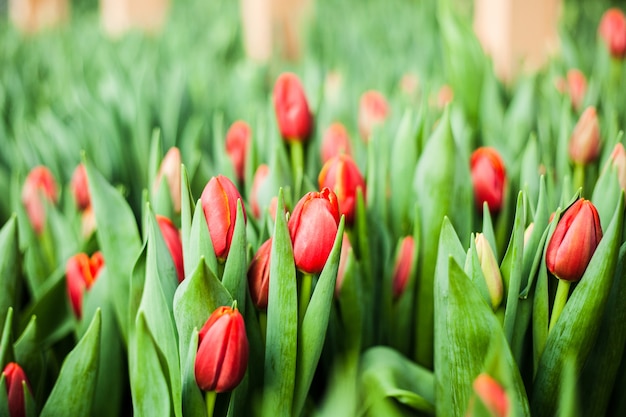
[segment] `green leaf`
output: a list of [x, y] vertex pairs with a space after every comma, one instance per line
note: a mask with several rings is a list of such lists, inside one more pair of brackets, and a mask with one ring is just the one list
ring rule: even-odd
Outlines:
[[212, 272], [217, 275], [218, 271], [218, 263], [210, 235], [201, 201], [198, 200], [195, 210], [188, 239], [189, 243], [187, 250], [184, 254], [185, 270], [190, 271], [196, 267], [200, 259], [203, 258]]
[[[46, 372], [44, 353], [44, 347], [40, 340], [38, 321], [36, 316], [32, 316], [28, 325], [18, 339], [14, 344], [15, 360], [23, 369], [30, 381], [41, 381]], [[41, 384], [33, 388], [40, 390], [35, 394], [41, 394]]]
[[[296, 273], [291, 240], [284, 215], [277, 215], [275, 225], [270, 262], [270, 277], [267, 316], [266, 349], [264, 368], [264, 387], [262, 411], [262, 415], [269, 416], [291, 416], [296, 373], [296, 360], [298, 332], [298, 310]], [[284, 206], [283, 191], [279, 190], [278, 207]]]
[[72, 351], [67, 356], [64, 361], [57, 380], [41, 412], [41, 417], [65, 415], [91, 415], [92, 408], [97, 379], [100, 356], [101, 334], [101, 314], [99, 309], [94, 316], [88, 330]]
[[2, 336], [0, 340], [0, 366], [3, 366], [12, 361], [14, 361], [15, 356], [14, 352], [13, 343], [13, 308], [9, 306], [3, 325], [3, 329]]
[[208, 416], [202, 392], [198, 386], [195, 377], [195, 362], [198, 345], [198, 330], [193, 328], [190, 337], [188, 344], [188, 352], [180, 357], [185, 357], [185, 363], [181, 366], [182, 372], [182, 410], [184, 416], [204, 417]]
[[554, 399], [557, 395], [565, 360], [569, 351], [577, 357], [575, 367], [578, 374], [592, 348], [598, 334], [602, 317], [612, 284], [620, 246], [624, 212], [624, 198], [622, 194], [611, 223], [594, 254], [581, 280], [572, 293], [561, 314], [548, 336], [545, 348], [541, 356], [533, 389], [532, 401], [533, 416], [552, 416], [556, 412]]
[[0, 323], [4, 323], [7, 316], [9, 307], [19, 308], [18, 302], [21, 298], [21, 291], [22, 287], [18, 273], [18, 267], [20, 264], [20, 259], [18, 238], [17, 221], [16, 215], [13, 215], [4, 225], [0, 231], [0, 253], [3, 255], [0, 258], [0, 275], [2, 278], [0, 286]]
[[335, 289], [336, 278], [339, 264], [345, 219], [342, 215], [336, 236], [333, 248], [328, 258], [313, 292], [303, 320], [297, 345], [297, 364], [295, 386], [293, 415], [300, 415], [309, 391], [323, 348]]
[[224, 269], [224, 273], [222, 277], [222, 282], [224, 286], [229, 292], [234, 300], [238, 301], [238, 307], [245, 318], [245, 300], [247, 288], [247, 271], [248, 267], [247, 254], [246, 225], [243, 209], [243, 204], [241, 200], [237, 201], [237, 214], [230, 248]]
[[8, 396], [6, 384], [6, 378], [4, 373], [0, 373], [0, 417], [11, 417], [8, 406]]

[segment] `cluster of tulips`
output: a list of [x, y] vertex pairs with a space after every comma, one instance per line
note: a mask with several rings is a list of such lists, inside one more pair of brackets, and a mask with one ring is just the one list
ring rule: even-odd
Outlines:
[[[50, 168], [36, 165], [24, 179], [14, 214], [0, 230], [2, 288], [0, 414], [13, 416], [96, 415], [241, 416], [361, 415], [528, 416], [620, 415], [626, 408], [626, 335], [624, 214], [626, 155], [621, 134], [605, 128], [613, 101], [598, 99], [598, 107], [590, 105], [586, 76], [574, 68], [555, 82], [554, 96], [564, 102], [558, 142], [523, 138], [522, 144], [485, 141], [470, 133], [472, 121], [448, 85], [434, 100], [393, 120], [391, 103], [378, 91], [363, 92], [356, 117], [360, 139], [353, 140], [344, 124], [333, 120], [322, 133], [298, 75], [282, 72], [274, 82], [272, 128], [263, 134], [247, 121], [236, 120], [218, 141], [215, 159], [228, 161], [226, 170], [204, 179], [199, 200], [179, 147], [163, 152], [157, 132], [146, 155], [150, 167], [141, 212], [134, 212], [126, 200], [123, 185], [113, 184], [98, 170], [97, 155], [84, 154], [66, 187], [61, 188]], [[611, 58], [613, 78], [603, 89], [618, 86], [626, 45], [626, 17], [614, 8], [603, 16], [598, 32]], [[70, 240], [81, 250], [68, 254], [63, 243]], [[404, 88], [410, 93], [417, 87], [407, 79]], [[567, 123], [574, 114], [578, 122], [572, 127]]]

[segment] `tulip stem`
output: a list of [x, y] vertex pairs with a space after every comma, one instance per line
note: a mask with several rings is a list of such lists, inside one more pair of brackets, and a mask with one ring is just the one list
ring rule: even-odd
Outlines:
[[266, 339], [267, 321], [267, 312], [265, 311], [260, 311], [258, 317], [259, 324], [262, 337], [264, 344]]
[[213, 417], [217, 393], [216, 391], [209, 391], [205, 392], [205, 398], [207, 414], [208, 417]]
[[573, 175], [574, 185], [575, 190], [578, 190], [582, 188], [584, 192], [585, 178], [585, 165], [580, 163], [575, 163], [574, 166], [574, 171]]
[[571, 282], [563, 279], [559, 279], [559, 281], [555, 298], [552, 312], [549, 325], [549, 332], [551, 331], [558, 319], [567, 301], [571, 284]]
[[293, 174], [294, 178], [294, 187], [295, 197], [301, 196], [300, 195], [303, 178], [304, 166], [304, 154], [303, 143], [299, 140], [289, 140], [290, 145], [290, 149], [292, 169]]
[[301, 325], [304, 319], [305, 314], [310, 300], [312, 289], [312, 281], [313, 277], [312, 274], [304, 273], [302, 277], [300, 290], [299, 307], [299, 324]]

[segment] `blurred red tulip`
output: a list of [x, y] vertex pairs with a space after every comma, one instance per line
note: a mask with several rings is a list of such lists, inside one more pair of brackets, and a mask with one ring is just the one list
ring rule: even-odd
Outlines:
[[267, 181], [269, 177], [270, 171], [269, 165], [261, 164], [258, 167], [254, 175], [253, 180], [250, 198], [251, 209], [255, 218], [260, 219], [265, 203], [268, 199]]
[[454, 93], [452, 89], [449, 85], [443, 85], [440, 89], [437, 94], [436, 103], [437, 103], [437, 107], [441, 109], [445, 108], [448, 104], [452, 102], [454, 98]]
[[386, 99], [379, 91], [371, 90], [364, 93], [363, 94], [360, 99], [358, 115], [358, 123], [360, 135], [365, 142], [368, 142], [373, 131], [376, 127], [384, 123], [389, 114], [389, 107]]
[[26, 179], [23, 186], [21, 198], [34, 231], [38, 234], [42, 233], [44, 229], [46, 220], [45, 205], [43, 198], [52, 203], [56, 203], [58, 198], [57, 185], [52, 173], [45, 166], [37, 166], [31, 170]]
[[242, 181], [244, 177], [244, 171], [247, 154], [250, 145], [252, 132], [249, 126], [246, 122], [240, 120], [234, 122], [229, 129], [226, 135], [225, 146], [226, 144], [226, 151], [233, 164], [234, 170], [238, 180]]
[[585, 76], [580, 70], [576, 69], [570, 69], [567, 74], [567, 92], [571, 100], [573, 108], [577, 111], [582, 107], [587, 90], [587, 81]]
[[582, 114], [573, 131], [569, 143], [569, 153], [572, 161], [579, 164], [587, 164], [594, 161], [598, 157], [600, 150], [600, 127], [595, 107], [588, 107]]
[[66, 272], [67, 290], [72, 307], [76, 317], [80, 319], [82, 316], [82, 305], [83, 293], [91, 288], [104, 264], [104, 259], [101, 252], [96, 252], [90, 257], [84, 253], [79, 253], [68, 259], [66, 266]]
[[77, 206], [80, 211], [83, 211], [89, 207], [91, 203], [90, 199], [90, 195], [86, 170], [85, 166], [81, 162], [75, 169], [72, 176], [70, 185], [73, 196]]
[[195, 363], [195, 377], [200, 390], [207, 391], [225, 392], [233, 390], [241, 381], [245, 374], [248, 362], [249, 347], [244, 320], [238, 310], [223, 306], [213, 312], [198, 334], [198, 348]]
[[502, 207], [506, 182], [506, 173], [503, 161], [499, 154], [494, 148], [488, 147], [482, 147], [477, 149], [472, 153], [470, 163], [473, 186], [474, 190], [475, 204], [478, 210], [482, 211], [483, 203], [487, 202], [491, 213], [498, 213]]
[[337, 197], [330, 189], [325, 188], [320, 192], [310, 192], [303, 196], [296, 205], [288, 221], [288, 226], [293, 245], [294, 256], [296, 267], [306, 273], [312, 274], [321, 272], [332, 249], [336, 235], [340, 218]]
[[360, 188], [365, 199], [366, 189], [365, 181], [358, 167], [354, 161], [349, 155], [341, 154], [327, 161], [322, 168], [318, 178], [319, 185], [320, 189], [326, 187], [332, 190], [336, 195], [339, 206], [340, 214], [346, 215], [346, 223], [352, 224], [356, 207], [357, 191]]
[[156, 193], [161, 185], [162, 180], [165, 178], [169, 190], [175, 214], [181, 212], [181, 165], [182, 163], [180, 151], [177, 147], [172, 147], [167, 152], [162, 161], [158, 172], [155, 178], [153, 188], [154, 193]]
[[262, 310], [267, 308], [269, 287], [270, 269], [270, 263], [272, 239], [270, 238], [261, 245], [254, 256], [249, 266], [247, 274], [251, 298], [256, 307]]
[[327, 162], [331, 158], [338, 155], [345, 154], [350, 155], [351, 153], [350, 139], [347, 131], [343, 124], [336, 122], [330, 125], [324, 134], [322, 141], [321, 152], [321, 158], [323, 163]]
[[183, 281], [185, 277], [184, 272], [183, 252], [180, 232], [170, 219], [161, 215], [156, 215], [156, 219], [166, 244], [172, 257], [177, 273], [178, 281], [179, 283]]
[[313, 119], [304, 90], [298, 77], [292, 73], [283, 73], [278, 78], [275, 84], [273, 94], [274, 105], [279, 129], [284, 139], [290, 141], [306, 141], [311, 133], [313, 123]]
[[606, 45], [612, 57], [619, 59], [622, 59], [626, 54], [626, 18], [623, 12], [617, 8], [611, 8], [606, 11], [602, 17], [599, 25], [598, 32], [599, 35]]
[[336, 280], [335, 291], [335, 297], [339, 297], [344, 280], [345, 276], [345, 270], [347, 262], [349, 255], [352, 250], [352, 246], [348, 237], [348, 233], [344, 232], [342, 240], [342, 244], [338, 269]]
[[32, 392], [29, 382], [23, 369], [16, 362], [10, 362], [5, 367], [2, 373], [5, 377], [5, 379], [7, 394], [8, 409], [10, 417], [26, 417], [26, 410], [23, 385], [26, 384], [27, 389]]
[[415, 244], [412, 236], [406, 236], [401, 240], [395, 261], [394, 270], [392, 278], [392, 287], [394, 300], [397, 300], [404, 292], [409, 281], [412, 268], [415, 262], [415, 252], [414, 254]]
[[[502, 386], [494, 379], [486, 373], [480, 373], [473, 382], [473, 389], [479, 399], [485, 406], [492, 417], [509, 417], [511, 410], [508, 395]], [[472, 416], [473, 412], [468, 414]]]
[[610, 156], [610, 166], [616, 169], [619, 183], [622, 190], [626, 190], [626, 151], [622, 143], [617, 143], [614, 148]]

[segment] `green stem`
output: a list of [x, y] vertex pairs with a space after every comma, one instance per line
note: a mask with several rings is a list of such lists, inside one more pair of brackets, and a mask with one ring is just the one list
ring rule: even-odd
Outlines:
[[573, 183], [575, 192], [576, 191], [582, 188], [584, 192], [585, 176], [585, 167], [584, 165], [579, 163], [575, 163], [574, 166], [573, 180], [574, 184]]
[[302, 277], [299, 298], [299, 310], [298, 317], [300, 326], [302, 323], [310, 300], [312, 289], [312, 281], [313, 277], [312, 274], [304, 273]]
[[565, 280], [559, 279], [559, 281], [551, 315], [549, 326], [549, 332], [552, 330], [560, 315], [567, 301], [569, 293], [571, 282]]
[[267, 322], [267, 311], [260, 311], [258, 315], [259, 325], [262, 337], [262, 338], [264, 345], [266, 340]]
[[303, 144], [299, 139], [289, 140], [293, 179], [294, 177], [294, 183], [295, 199], [299, 198], [301, 190], [304, 172], [304, 151]]
[[215, 405], [217, 394], [215, 391], [208, 391], [206, 392], [205, 393], [205, 398], [207, 414], [208, 417], [213, 417]]

